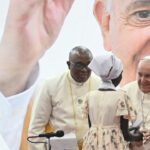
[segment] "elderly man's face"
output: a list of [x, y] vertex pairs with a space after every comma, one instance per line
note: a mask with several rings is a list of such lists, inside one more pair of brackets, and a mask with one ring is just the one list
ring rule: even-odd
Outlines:
[[81, 53], [77, 54], [74, 54], [71, 59], [71, 60], [67, 62], [69, 68], [71, 73], [71, 75], [75, 81], [79, 82], [80, 83], [85, 82], [87, 81], [91, 74], [91, 70], [88, 68], [88, 64], [90, 63], [92, 59], [92, 55], [89, 55], [89, 53]]
[[143, 60], [141, 61], [140, 62], [138, 66], [137, 73], [137, 75], [138, 85], [141, 90], [145, 93], [149, 93], [150, 91], [150, 60]]
[[106, 50], [110, 50], [111, 51], [117, 56], [121, 59], [124, 67], [122, 85], [126, 84], [127, 83], [136, 79], [136, 73], [137, 65], [139, 61], [142, 57], [146, 55], [150, 55], [150, 0], [112, 0], [112, 9], [111, 9], [109, 14], [105, 11], [103, 3], [99, 0], [98, 1], [95, 6], [95, 15], [101, 27], [104, 39], [104, 45]]

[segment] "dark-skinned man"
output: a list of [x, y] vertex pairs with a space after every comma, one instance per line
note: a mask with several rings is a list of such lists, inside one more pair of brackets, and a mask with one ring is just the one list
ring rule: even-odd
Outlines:
[[[82, 137], [86, 132], [88, 128], [88, 119], [83, 119], [81, 113], [77, 110], [81, 105], [83, 101], [83, 96], [88, 92], [95, 89], [98, 89], [100, 82], [98, 78], [91, 75], [91, 71], [88, 67], [88, 65], [91, 61], [93, 57], [89, 49], [80, 46], [73, 48], [70, 52], [69, 57], [69, 61], [67, 61], [67, 66], [68, 64], [69, 71], [62, 74], [54, 78], [44, 80], [42, 84], [39, 88], [37, 93], [35, 93], [35, 104], [33, 110], [30, 124], [29, 129], [29, 135], [36, 135], [45, 132], [45, 126], [49, 123], [51, 131], [58, 130], [62, 130], [66, 133], [75, 132], [77, 137], [78, 142], [79, 146], [82, 142]], [[36, 145], [34, 144], [30, 144], [30, 150], [44, 150], [44, 145], [40, 144]]]

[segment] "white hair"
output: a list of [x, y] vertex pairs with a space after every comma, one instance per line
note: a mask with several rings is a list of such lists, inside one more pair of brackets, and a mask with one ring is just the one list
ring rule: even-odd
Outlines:
[[[112, 5], [112, 0], [103, 0], [106, 7], [106, 11], [109, 13], [110, 13]], [[95, 0], [95, 2], [97, 1], [99, 0]]]
[[110, 12], [112, 5], [112, 0], [103, 0], [106, 1], [106, 9], [110, 14]]

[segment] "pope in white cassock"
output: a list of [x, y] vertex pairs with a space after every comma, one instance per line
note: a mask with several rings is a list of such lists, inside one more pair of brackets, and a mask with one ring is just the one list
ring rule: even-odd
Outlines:
[[127, 93], [133, 101], [133, 103], [136, 107], [138, 114], [137, 119], [143, 123], [140, 125], [140, 129], [142, 130], [144, 134], [144, 138], [143, 143], [132, 143], [132, 149], [135, 150], [150, 150], [150, 56], [147, 56], [140, 60], [140, 61], [138, 65], [137, 76], [137, 81], [132, 82], [126, 85], [124, 88], [127, 92]]
[[[48, 123], [50, 131], [62, 130], [66, 133], [74, 132], [76, 134], [80, 150], [82, 143], [82, 138], [88, 129], [88, 118], [83, 119], [81, 113], [77, 110], [83, 102], [83, 96], [88, 92], [92, 90], [98, 89], [100, 84], [100, 80], [98, 77], [91, 75], [91, 71], [88, 67], [88, 65], [91, 61], [93, 57], [91, 52], [85, 47], [78, 46], [72, 49], [69, 55], [69, 61], [67, 61], [68, 66], [70, 70], [54, 78], [44, 80], [44, 81], [35, 94], [35, 105], [34, 105], [29, 128], [29, 135], [37, 135], [45, 132], [46, 128], [45, 128]], [[44, 144], [30, 144], [30, 150], [44, 150]]]

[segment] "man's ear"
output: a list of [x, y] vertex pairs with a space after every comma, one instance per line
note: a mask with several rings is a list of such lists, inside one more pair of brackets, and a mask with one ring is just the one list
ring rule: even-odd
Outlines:
[[99, 24], [101, 28], [102, 33], [104, 41], [104, 45], [105, 49], [110, 51], [111, 49], [111, 42], [110, 38], [111, 40], [110, 33], [110, 29], [109, 25], [110, 21], [110, 16], [106, 9], [106, 4], [105, 6], [104, 0], [96, 0], [94, 7], [94, 14], [97, 20], [97, 21]]
[[68, 69], [70, 69], [70, 63], [71, 62], [67, 61]]

